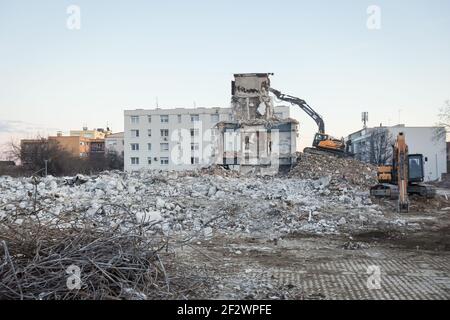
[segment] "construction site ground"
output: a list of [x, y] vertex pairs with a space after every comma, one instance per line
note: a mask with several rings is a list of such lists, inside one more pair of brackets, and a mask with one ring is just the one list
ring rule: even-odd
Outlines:
[[[208, 275], [214, 279], [216, 284], [205, 298], [230, 299], [406, 299], [450, 299], [450, 220], [448, 212], [432, 212], [425, 214], [418, 212], [411, 212], [403, 217], [407, 220], [422, 225], [423, 229], [417, 232], [399, 230], [361, 232], [357, 234], [315, 236], [298, 234], [276, 241], [265, 238], [230, 236], [216, 236], [208, 241], [200, 242], [179, 250], [177, 257], [194, 266], [207, 270]], [[367, 285], [371, 272], [368, 266], [378, 266], [381, 273], [380, 289], [370, 289]], [[355, 248], [350, 247], [352, 242], [357, 244]]]
[[[0, 258], [9, 263], [0, 263], [0, 297], [35, 299], [66, 298], [81, 299], [386, 299], [450, 299], [450, 188], [439, 187], [435, 199], [410, 196], [410, 213], [397, 213], [396, 200], [376, 199], [369, 195], [370, 186], [376, 183], [376, 168], [355, 160], [304, 156], [288, 174], [274, 176], [244, 175], [218, 167], [205, 168], [194, 172], [167, 172], [153, 171], [125, 172], [111, 171], [92, 176], [29, 178], [0, 177], [0, 238], [4, 253]], [[65, 285], [67, 276], [66, 269], [69, 264], [80, 265], [82, 285], [80, 291], [70, 291]], [[53, 259], [57, 255], [67, 256], [64, 260]]]
[[[200, 242], [178, 250], [178, 258], [208, 272], [208, 276], [214, 279], [216, 283], [208, 296], [197, 298], [234, 299], [305, 299], [309, 300], [328, 299], [425, 300], [450, 300], [450, 208], [438, 209], [434, 208], [424, 209], [427, 205], [427, 201], [416, 197], [412, 201], [411, 212], [401, 214], [408, 223], [417, 225], [418, 232], [401, 227], [388, 230], [370, 230], [338, 235], [315, 235], [298, 233], [278, 240], [262, 237], [234, 236], [218, 235], [207, 241]], [[368, 283], [373, 272], [370, 266], [378, 267], [380, 271], [380, 282], [378, 288], [369, 288]], [[396, 201], [382, 201], [381, 205], [385, 206], [387, 218], [398, 219], [398, 213], [393, 209]], [[450, 189], [440, 189], [437, 196], [446, 202], [445, 197], [450, 196]]]

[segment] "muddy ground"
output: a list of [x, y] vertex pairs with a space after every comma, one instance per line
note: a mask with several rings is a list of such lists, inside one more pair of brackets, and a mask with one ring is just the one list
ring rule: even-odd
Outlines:
[[[180, 261], [204, 272], [211, 281], [212, 285], [207, 296], [200, 296], [196, 298], [217, 299], [445, 299], [450, 299], [450, 213], [445, 197], [439, 196], [439, 200], [430, 200], [412, 199], [410, 213], [400, 215], [409, 227], [399, 226], [375, 229], [371, 226], [339, 235], [316, 235], [299, 233], [278, 239], [259, 237], [217, 234], [210, 240], [200, 242], [178, 249], [177, 256]], [[395, 201], [383, 201], [384, 214], [387, 218], [398, 219], [399, 215], [395, 210]]]

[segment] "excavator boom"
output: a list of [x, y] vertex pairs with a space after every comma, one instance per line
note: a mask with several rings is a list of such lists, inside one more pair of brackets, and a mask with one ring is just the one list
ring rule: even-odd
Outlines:
[[313, 148], [305, 148], [304, 152], [320, 154], [325, 154], [329, 155], [331, 154], [337, 156], [353, 156], [346, 148], [344, 141], [331, 137], [325, 133], [325, 126], [323, 118], [310, 106], [302, 99], [282, 93], [275, 89], [269, 87], [269, 91], [273, 93], [278, 99], [298, 106], [305, 112], [315, 121], [318, 126], [318, 131], [315, 136], [313, 143]]
[[319, 133], [324, 134], [325, 132], [325, 125], [322, 117], [316, 112], [303, 100], [299, 98], [284, 94], [277, 90], [272, 88], [269, 88], [270, 92], [271, 92], [280, 100], [288, 102], [297, 105], [311, 117], [317, 124], [319, 129]]
[[409, 180], [409, 172], [408, 147], [405, 140], [405, 136], [403, 133], [399, 133], [394, 147], [394, 151], [393, 158], [394, 156], [393, 166], [397, 172], [397, 183], [399, 195], [398, 204], [398, 211], [401, 212], [405, 211], [408, 212], [409, 210], [408, 188]]

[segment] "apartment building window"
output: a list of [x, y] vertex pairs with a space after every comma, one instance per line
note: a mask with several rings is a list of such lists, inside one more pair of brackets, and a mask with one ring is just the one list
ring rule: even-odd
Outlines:
[[131, 164], [134, 165], [139, 165], [139, 158], [137, 157], [131, 157]]
[[284, 118], [283, 117], [283, 113], [281, 112], [276, 112], [275, 111], [274, 116], [280, 119]]
[[131, 123], [134, 124], [138, 124], [139, 122], [139, 116], [131, 116]]
[[211, 122], [215, 123], [219, 122], [219, 114], [217, 113], [215, 114], [211, 114]]
[[168, 165], [169, 163], [169, 158], [167, 157], [161, 157], [160, 160], [160, 164], [163, 165]]
[[160, 151], [169, 151], [169, 144], [167, 143], [161, 143], [160, 146]]
[[191, 164], [199, 164], [199, 157], [191, 157]]
[[191, 137], [198, 137], [199, 135], [199, 129], [190, 129], [190, 133]]
[[195, 151], [199, 150], [199, 144], [197, 143], [191, 143], [191, 151]]
[[191, 122], [196, 122], [200, 121], [200, 118], [198, 114], [192, 114], [191, 117]]
[[162, 129], [160, 130], [161, 136], [162, 137], [168, 137], [169, 135], [169, 130], [167, 129]]
[[233, 114], [230, 113], [229, 116], [229, 121], [234, 121], [234, 117]]
[[250, 140], [249, 136], [245, 136], [245, 150], [250, 150]]
[[177, 116], [178, 122], [179, 123], [183, 122], [182, 121], [182, 115], [179, 115]]
[[151, 119], [152, 119], [151, 115], [149, 115], [147, 116], [148, 122], [149, 123], [151, 123]]
[[137, 130], [133, 129], [132, 131], [131, 129], [131, 137], [134, 138], [139, 137], [139, 130]]
[[152, 158], [150, 157], [147, 158], [147, 162], [150, 166], [152, 163]]
[[147, 144], [148, 148], [148, 151], [151, 151], [152, 147], [151, 149], [151, 143], [149, 143]]
[[134, 151], [139, 151], [139, 144], [135, 143], [132, 143], [131, 146], [131, 150]]
[[148, 129], [148, 137], [151, 137], [151, 129]]
[[168, 123], [169, 121], [169, 115], [160, 115], [160, 119], [161, 123]]

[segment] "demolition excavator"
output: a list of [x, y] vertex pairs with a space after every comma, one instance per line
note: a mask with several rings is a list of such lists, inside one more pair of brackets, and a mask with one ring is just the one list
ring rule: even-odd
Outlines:
[[374, 186], [370, 189], [370, 195], [377, 197], [388, 197], [392, 199], [398, 199], [398, 212], [409, 212], [409, 194], [416, 194], [428, 198], [433, 198], [436, 193], [435, 188], [431, 186], [422, 184], [424, 180], [424, 158], [422, 154], [409, 154], [404, 133], [399, 133], [393, 147], [392, 160], [392, 165], [379, 166], [377, 174], [378, 178], [378, 184]]
[[325, 133], [325, 126], [323, 118], [310, 106], [302, 99], [282, 93], [276, 89], [270, 88], [269, 89], [278, 99], [298, 106], [314, 120], [318, 126], [318, 132], [316, 133], [311, 147], [304, 149], [304, 152], [318, 154], [330, 154], [342, 157], [351, 157], [354, 155], [349, 151], [350, 143], [346, 144], [343, 139], [337, 139]]

